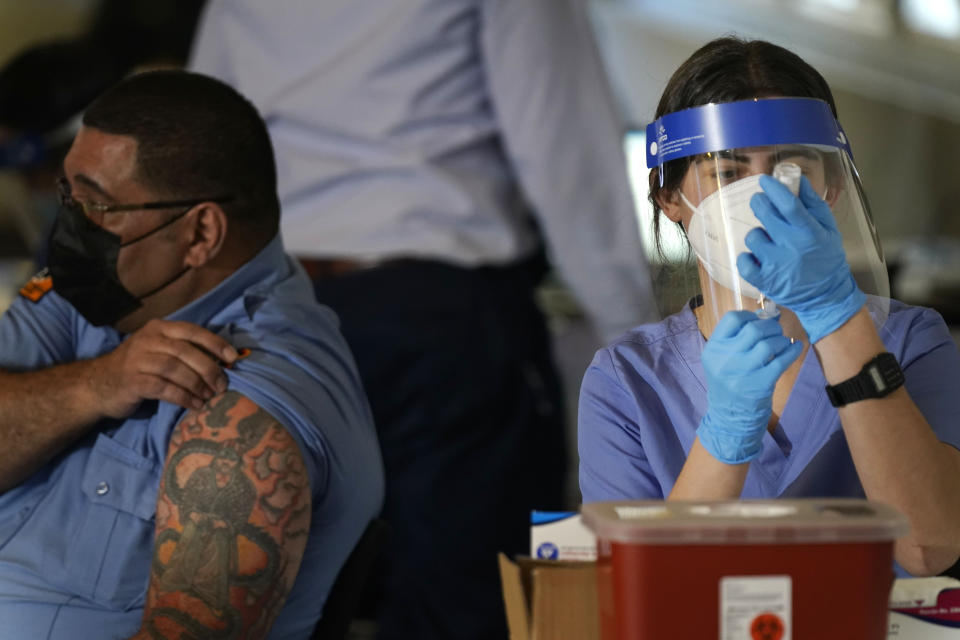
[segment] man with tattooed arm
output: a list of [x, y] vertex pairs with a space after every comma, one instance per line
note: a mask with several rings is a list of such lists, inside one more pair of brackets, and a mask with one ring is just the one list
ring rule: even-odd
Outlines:
[[367, 401], [334, 313], [316, 304], [310, 283], [298, 264], [286, 256], [278, 230], [279, 211], [273, 155], [265, 125], [253, 107], [234, 90], [211, 78], [178, 70], [133, 75], [91, 103], [64, 163], [60, 212], [49, 242], [49, 267], [29, 281], [0, 322], [0, 640], [309, 638], [336, 575], [369, 520], [379, 512], [383, 496], [382, 466]]

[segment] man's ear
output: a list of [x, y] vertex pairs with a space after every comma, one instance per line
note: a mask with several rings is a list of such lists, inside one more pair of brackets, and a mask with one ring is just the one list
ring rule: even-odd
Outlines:
[[190, 227], [191, 238], [185, 259], [186, 266], [196, 268], [201, 267], [214, 260], [221, 251], [225, 243], [228, 227], [227, 215], [217, 203], [211, 202], [205, 202], [196, 206], [189, 215], [193, 216], [194, 223]]
[[676, 223], [681, 222], [682, 218], [681, 214], [683, 205], [679, 196], [679, 191], [673, 190], [662, 189], [656, 194], [655, 199], [662, 211], [671, 221]]

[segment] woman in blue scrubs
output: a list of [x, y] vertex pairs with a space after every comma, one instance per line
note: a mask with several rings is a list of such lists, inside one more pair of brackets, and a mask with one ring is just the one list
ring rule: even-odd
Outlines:
[[668, 83], [648, 132], [651, 197], [656, 213], [655, 231], [669, 221], [682, 226], [696, 256], [701, 292], [681, 310], [658, 323], [635, 328], [597, 353], [583, 380], [579, 408], [580, 483], [584, 501], [636, 499], [716, 499], [838, 496], [867, 498], [891, 504], [907, 516], [912, 530], [895, 544], [898, 565], [914, 575], [932, 575], [951, 567], [960, 555], [960, 356], [941, 317], [934, 311], [889, 300], [882, 256], [830, 90], [822, 76], [796, 55], [771, 43], [724, 38], [709, 42], [682, 64]]

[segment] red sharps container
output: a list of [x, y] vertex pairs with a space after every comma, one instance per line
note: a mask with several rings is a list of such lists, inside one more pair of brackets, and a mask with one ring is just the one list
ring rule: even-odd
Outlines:
[[906, 518], [885, 504], [853, 499], [769, 500], [765, 501], [683, 502], [648, 501], [584, 504], [583, 519], [598, 537], [598, 592], [603, 640], [885, 640], [887, 632], [887, 603], [893, 580], [893, 541], [907, 532]]

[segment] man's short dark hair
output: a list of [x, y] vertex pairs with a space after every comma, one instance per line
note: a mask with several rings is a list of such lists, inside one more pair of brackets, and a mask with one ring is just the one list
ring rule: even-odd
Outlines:
[[90, 104], [83, 116], [83, 125], [111, 134], [130, 136], [138, 142], [138, 179], [162, 198], [187, 199], [232, 196], [233, 201], [222, 205], [231, 222], [264, 236], [261, 242], [266, 243], [276, 232], [279, 222], [279, 204], [276, 191], [276, 171], [273, 152], [266, 125], [254, 106], [230, 86], [204, 75], [178, 70], [162, 70], [134, 75], [113, 86]]

